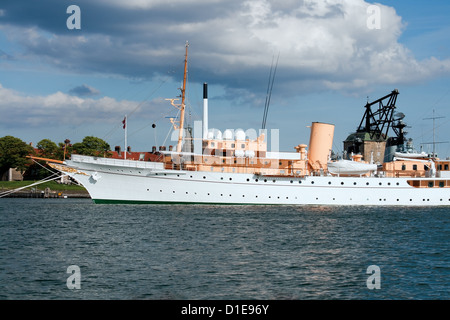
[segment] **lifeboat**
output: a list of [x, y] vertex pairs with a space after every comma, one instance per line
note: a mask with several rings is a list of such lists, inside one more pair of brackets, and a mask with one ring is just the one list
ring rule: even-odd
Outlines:
[[366, 174], [372, 171], [377, 171], [377, 164], [371, 164], [357, 161], [347, 160], [340, 160], [338, 161], [328, 162], [328, 170], [331, 174], [335, 174], [340, 175], [338, 174], [349, 175], [361, 175]]

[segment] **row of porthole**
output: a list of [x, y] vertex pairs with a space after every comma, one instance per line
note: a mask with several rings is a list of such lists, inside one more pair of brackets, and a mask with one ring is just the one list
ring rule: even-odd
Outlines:
[[[330, 181], [329, 180], [328, 185], [330, 185], [333, 183]], [[366, 185], [368, 186], [371, 184], [368, 182], [366, 182]], [[379, 182], [380, 187], [381, 186], [383, 185], [382, 182]], [[251, 180], [248, 178], [245, 180], [248, 182]], [[259, 179], [258, 179], [253, 180], [258, 183]], [[299, 180], [299, 184], [302, 184], [302, 180]], [[315, 184], [315, 182], [311, 180], [311, 184]], [[357, 182], [353, 182], [353, 185], [357, 185]], [[389, 186], [392, 184], [389, 182], [386, 184]], [[262, 181], [266, 182], [269, 180], [265, 179]], [[342, 182], [339, 184], [343, 185], [346, 183]], [[272, 180], [273, 183], [276, 183], [276, 180]], [[396, 185], [399, 186], [399, 182], [396, 182]], [[291, 184], [295, 181], [291, 180], [290, 181]], [[119, 173], [119, 171], [123, 172], [123, 170], [117, 170]], [[203, 179], [206, 179], [206, 176], [203, 176]], [[229, 180], [232, 181], [232, 179], [230, 176]], [[192, 174], [189, 178], [193, 178]], [[221, 177], [221, 181], [222, 180], [225, 178]], [[180, 175], [177, 175], [177, 177], [180, 177]], [[158, 175], [158, 173], [154, 174], [157, 175]], [[140, 171], [137, 173], [141, 173]], [[164, 175], [165, 176], [166, 176], [165, 172]], [[129, 172], [132, 173], [132, 171]], [[109, 170], [111, 170], [110, 168]]]
[[[384, 185], [383, 184], [381, 181], [377, 184], [380, 186]], [[346, 184], [342, 181], [341, 181], [340, 185], [344, 185]], [[315, 184], [315, 180], [311, 181], [311, 184]], [[357, 182], [353, 182], [353, 185], [357, 186]], [[250, 180], [248, 177], [245, 181], [250, 182]], [[259, 182], [259, 179], [254, 179], [255, 182]], [[302, 180], [299, 180], [298, 183], [301, 184], [302, 184]], [[329, 180], [328, 185], [330, 185], [333, 183], [330, 181]], [[371, 184], [368, 182], [366, 182], [366, 185], [368, 186]], [[273, 183], [276, 183], [276, 179], [272, 180]], [[396, 182], [397, 187], [398, 186], [400, 185], [399, 182]], [[267, 178], [262, 181], [267, 182], [268, 182]], [[389, 182], [386, 184], [389, 186], [392, 184]], [[224, 176], [219, 179], [224, 180]], [[291, 184], [295, 181], [291, 180], [290, 181]], [[230, 176], [229, 181], [232, 181], [232, 179]], [[206, 179], [206, 176], [203, 176], [203, 179]], [[193, 178], [192, 174], [189, 178]], [[177, 175], [178, 177], [180, 176], [178, 175]]]
[[[386, 198], [382, 199], [381, 197], [379, 200], [380, 202], [387, 201]], [[431, 200], [429, 199], [422, 199], [423, 202], [428, 202]], [[281, 199], [283, 197], [277, 196], [277, 199]], [[273, 196], [268, 196], [269, 199], [273, 198], [271, 197]], [[414, 199], [409, 199], [410, 202], [414, 201], [412, 200]], [[161, 194], [163, 191], [161, 188], [160, 190]], [[187, 196], [189, 193], [189, 192], [185, 192]], [[208, 193], [206, 194], [209, 196], [212, 194]], [[287, 201], [289, 198], [289, 197], [285, 197]], [[398, 203], [400, 200], [400, 199], [396, 199]], [[224, 194], [220, 194], [220, 196], [224, 196]], [[316, 200], [319, 200], [318, 196], [317, 198], [316, 196]], [[334, 199], [333, 197], [333, 201], [336, 201], [335, 197]], [[348, 200], [352, 201], [352, 197]], [[194, 192], [195, 196], [197, 193], [198, 192]], [[232, 194], [229, 194], [230, 197], [232, 197]], [[256, 195], [255, 198], [258, 198], [258, 195]], [[443, 200], [444, 199], [440, 199], [441, 203]], [[172, 193], [177, 193], [174, 191], [172, 191]], [[245, 195], [242, 195], [242, 197], [245, 197]], [[450, 202], [450, 199], [447, 200]], [[149, 191], [149, 189], [146, 190]], [[297, 199], [297, 197], [294, 198]], [[367, 200], [369, 200], [368, 198]]]

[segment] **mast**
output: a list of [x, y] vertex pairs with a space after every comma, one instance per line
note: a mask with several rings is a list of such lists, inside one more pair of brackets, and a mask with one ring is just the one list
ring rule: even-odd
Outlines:
[[184, 125], [185, 111], [185, 96], [187, 77], [187, 72], [188, 50], [188, 46], [190, 45], [186, 41], [185, 52], [184, 71], [183, 86], [181, 89], [181, 97], [182, 97], [180, 113], [180, 119], [179, 132], [177, 148], [177, 152], [181, 152], [183, 136]]

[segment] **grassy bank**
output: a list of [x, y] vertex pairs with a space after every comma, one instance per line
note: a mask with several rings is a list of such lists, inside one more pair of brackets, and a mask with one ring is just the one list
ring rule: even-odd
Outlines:
[[[36, 192], [44, 191], [47, 187], [52, 191], [67, 193], [87, 193], [86, 189], [81, 186], [71, 184], [71, 185], [62, 184], [58, 184], [58, 183], [54, 181], [50, 181], [35, 186], [23, 189], [25, 191], [31, 191], [31, 188], [35, 188]], [[25, 187], [34, 183], [38, 181], [0, 181], [0, 190], [3, 191], [11, 190], [19, 188]]]

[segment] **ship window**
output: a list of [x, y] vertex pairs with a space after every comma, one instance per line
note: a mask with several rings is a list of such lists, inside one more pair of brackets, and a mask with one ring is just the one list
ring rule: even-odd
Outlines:
[[415, 163], [413, 166], [413, 170], [417, 170], [417, 165]]
[[206, 176], [203, 176], [203, 179], [206, 179]]
[[256, 179], [255, 178], [255, 182], [258, 182], [260, 180]]
[[406, 166], [404, 163], [402, 166], [402, 170], [405, 171], [406, 170]]
[[445, 184], [444, 183], [442, 180], [440, 183], [439, 181], [439, 187], [442, 188], [443, 188]]
[[264, 179], [264, 182], [267, 182], [267, 179]]
[[352, 184], [357, 185], [357, 183], [355, 182]]
[[231, 181], [232, 179], [230, 176], [229, 180]]
[[344, 185], [344, 182], [341, 182], [341, 185]]
[[426, 165], [424, 165], [424, 170], [427, 171], [428, 171], [428, 166]]
[[291, 185], [293, 182], [293, 180], [290, 180]]
[[231, 145], [231, 148], [235, 148], [235, 144], [233, 142]]
[[215, 147], [215, 143], [213, 142], [211, 142], [211, 147]]
[[329, 181], [328, 184], [331, 185], [331, 181]]
[[434, 185], [433, 181], [429, 181], [431, 182], [428, 182], [428, 187], [432, 188]]
[[438, 170], [442, 170], [442, 165], [440, 163], [438, 166]]
[[245, 148], [245, 144], [241, 144], [241, 148], [244, 149]]
[[366, 182], [367, 187], [369, 184], [369, 182]]
[[311, 181], [311, 184], [314, 184], [314, 181]]
[[277, 182], [275, 181], [277, 180], [273, 180], [273, 183]]
[[250, 179], [247, 178], [246, 181], [248, 182]]
[[448, 171], [449, 169], [449, 165], [447, 164], [444, 165], [444, 170]]

